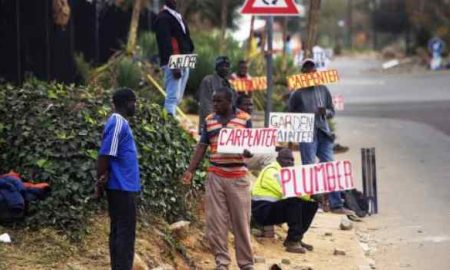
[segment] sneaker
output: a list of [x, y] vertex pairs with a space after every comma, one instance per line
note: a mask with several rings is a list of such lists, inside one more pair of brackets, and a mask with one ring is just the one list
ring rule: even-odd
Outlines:
[[338, 154], [339, 153], [344, 153], [348, 151], [349, 149], [349, 147], [340, 145], [341, 144], [335, 144], [333, 148], [334, 153]]
[[300, 241], [285, 241], [283, 245], [286, 247], [286, 251], [292, 253], [298, 253], [302, 254], [306, 253], [306, 249], [301, 245]]
[[300, 241], [301, 246], [307, 250], [309, 251], [313, 251], [313, 246], [309, 244], [305, 243], [302, 241]]
[[342, 207], [339, 208], [331, 209], [331, 213], [337, 214], [348, 215], [355, 215], [355, 214], [352, 210]]

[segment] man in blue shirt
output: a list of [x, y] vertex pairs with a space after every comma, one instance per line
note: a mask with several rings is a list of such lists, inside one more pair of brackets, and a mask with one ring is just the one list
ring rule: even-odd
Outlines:
[[110, 227], [109, 244], [112, 270], [131, 270], [133, 265], [136, 221], [136, 217], [135, 194], [141, 190], [136, 147], [130, 126], [126, 118], [132, 117], [135, 112], [136, 97], [132, 90], [127, 88], [116, 90], [113, 96], [113, 101], [115, 110], [106, 123], [103, 134], [102, 142], [97, 163], [97, 170], [96, 197], [100, 197], [106, 188], [108, 204], [108, 210], [110, 218]]

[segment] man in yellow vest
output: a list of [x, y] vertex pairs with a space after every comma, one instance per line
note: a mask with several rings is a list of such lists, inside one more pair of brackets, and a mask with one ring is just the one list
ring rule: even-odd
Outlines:
[[284, 244], [286, 251], [294, 253], [305, 253], [307, 250], [312, 251], [314, 247], [302, 241], [304, 235], [310, 226], [318, 208], [318, 203], [313, 200], [308, 196], [287, 198], [283, 198], [282, 188], [280, 182], [280, 171], [282, 167], [289, 167], [294, 165], [294, 159], [291, 149], [283, 148], [278, 152], [277, 160], [263, 169], [260, 174], [252, 189], [252, 215], [254, 219], [259, 225], [266, 226], [287, 223], [289, 230]]

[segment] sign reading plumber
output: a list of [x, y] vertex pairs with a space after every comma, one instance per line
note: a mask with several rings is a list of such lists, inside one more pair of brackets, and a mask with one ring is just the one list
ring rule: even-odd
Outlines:
[[285, 197], [295, 197], [305, 195], [311, 195], [353, 189], [355, 188], [353, 178], [352, 169], [352, 165], [350, 161], [346, 160], [344, 161], [338, 161], [291, 167], [282, 168], [280, 174], [280, 179], [284, 196]]

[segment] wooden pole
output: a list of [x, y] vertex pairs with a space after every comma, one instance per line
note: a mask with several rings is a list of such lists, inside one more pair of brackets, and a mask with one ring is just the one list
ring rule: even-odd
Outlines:
[[126, 51], [128, 55], [132, 55], [134, 52], [136, 44], [138, 26], [139, 22], [140, 13], [142, 6], [142, 0], [135, 0], [134, 3], [132, 17], [130, 25], [129, 35], [127, 44]]
[[307, 37], [306, 47], [305, 50], [305, 58], [312, 57], [312, 48], [316, 42], [317, 32], [319, 19], [320, 11], [321, 0], [310, 0], [310, 2], [308, 14]]

